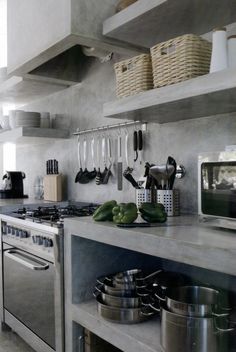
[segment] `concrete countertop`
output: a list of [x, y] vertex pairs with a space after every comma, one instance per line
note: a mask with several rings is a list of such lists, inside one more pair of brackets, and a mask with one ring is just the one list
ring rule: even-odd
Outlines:
[[115, 224], [107, 222], [96, 222], [90, 217], [74, 218], [65, 220], [65, 233], [123, 248], [175, 261], [232, 275], [236, 275], [236, 232], [208, 226], [204, 224], [199, 224], [197, 216], [179, 216], [181, 217], [169, 218], [167, 222], [156, 227], [140, 228], [130, 228], [126, 229], [117, 227]]

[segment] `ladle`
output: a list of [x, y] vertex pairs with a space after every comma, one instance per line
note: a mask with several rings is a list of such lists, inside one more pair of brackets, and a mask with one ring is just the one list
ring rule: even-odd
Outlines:
[[87, 168], [87, 143], [86, 139], [84, 139], [83, 144], [83, 151], [84, 171], [82, 173], [81, 177], [80, 177], [78, 182], [82, 184], [86, 184], [89, 183], [90, 179], [89, 178], [89, 172]]
[[89, 179], [89, 180], [93, 180], [96, 177], [97, 173], [96, 166], [95, 168], [94, 152], [95, 141], [94, 136], [91, 141], [91, 154], [93, 167], [93, 171], [90, 171], [88, 175]]
[[78, 144], [77, 146], [78, 150], [77, 148], [78, 152], [78, 158], [79, 170], [76, 175], [75, 179], [75, 183], [79, 182], [79, 180], [80, 180], [83, 173], [82, 164], [80, 150], [80, 139], [78, 136]]
[[165, 165], [157, 165], [150, 167], [149, 171], [150, 175], [154, 177], [157, 181], [159, 185], [161, 183], [162, 190], [165, 186], [165, 181], [167, 181], [173, 173], [175, 169], [173, 165], [163, 164]]

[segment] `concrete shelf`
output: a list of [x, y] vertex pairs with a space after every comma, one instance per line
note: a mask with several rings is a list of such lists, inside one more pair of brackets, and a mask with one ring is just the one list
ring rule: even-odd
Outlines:
[[141, 253], [198, 267], [232, 275], [235, 275], [236, 255], [236, 248], [235, 233], [230, 231], [226, 232], [220, 229], [200, 224], [197, 217], [191, 216], [179, 216], [181, 217], [168, 218], [167, 223], [156, 227], [140, 228], [129, 228], [125, 229], [117, 227], [112, 223], [97, 223], [90, 217], [70, 219], [69, 222], [65, 219], [65, 226], [66, 232], [74, 234], [82, 238]]
[[0, 133], [0, 143], [11, 142], [13, 142], [19, 144], [29, 144], [27, 143], [35, 144], [39, 144], [51, 141], [51, 140], [64, 139], [69, 138], [69, 131], [67, 130], [63, 130], [48, 128], [43, 128], [23, 127], [19, 127], [11, 130], [7, 130]]
[[66, 81], [53, 78], [42, 77], [28, 74], [24, 77], [14, 76], [10, 77], [6, 77], [6, 79], [0, 82], [0, 104], [6, 103], [13, 104], [17, 106], [21, 106], [42, 98], [54, 93], [65, 89], [69, 87], [74, 84], [77, 84], [77, 82]]
[[232, 0], [191, 0], [150, 0], [146, 1], [142, 0], [138, 1], [122, 11], [107, 19], [103, 25], [103, 34], [111, 38], [135, 45], [138, 45], [145, 48], [149, 48], [157, 43], [188, 33], [192, 33], [201, 35], [212, 30], [214, 27], [225, 26], [230, 23], [235, 22], [236, 18], [236, 3]]
[[125, 352], [161, 352], [162, 350], [160, 346], [160, 321], [158, 317], [142, 323], [129, 325], [112, 323], [102, 318], [98, 314], [96, 301], [92, 300], [84, 303], [73, 305], [71, 307], [73, 321], [85, 327], [95, 334], [104, 339], [113, 345]]
[[236, 102], [235, 98], [236, 92], [236, 73], [234, 68], [226, 70], [198, 77], [187, 81], [164, 87], [151, 90], [132, 96], [115, 100], [104, 104], [104, 116], [109, 117], [122, 119], [139, 120], [150, 122], [164, 123], [203, 117], [220, 114], [236, 112]]

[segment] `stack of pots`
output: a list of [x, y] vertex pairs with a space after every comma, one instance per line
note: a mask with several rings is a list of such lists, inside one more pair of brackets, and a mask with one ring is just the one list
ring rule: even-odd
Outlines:
[[165, 272], [161, 270], [158, 270], [148, 275], [144, 275], [143, 271], [139, 269], [133, 269], [97, 279], [97, 283], [94, 294], [98, 304], [98, 313], [104, 318], [110, 321], [120, 323], [137, 323], [145, 320], [157, 313], [149, 306], [150, 300], [154, 293], [158, 292], [161, 294], [169, 287], [183, 285], [185, 281], [182, 275], [177, 274], [170, 272]]
[[[104, 318], [110, 321], [120, 323], [128, 324], [141, 322], [154, 315], [156, 313], [148, 307], [143, 305], [143, 302], [148, 294], [141, 291], [146, 288], [146, 287], [152, 278], [159, 274], [160, 270], [154, 272], [146, 277], [141, 269], [132, 269], [97, 279], [97, 286], [96, 284], [94, 295], [97, 301], [98, 307], [98, 313]], [[140, 290], [141, 295], [138, 294]]]
[[230, 333], [235, 329], [229, 328], [228, 319], [229, 307], [223, 304], [221, 292], [212, 288], [200, 286], [181, 286], [174, 288], [168, 288], [163, 296], [155, 292], [154, 297], [149, 305], [155, 311], [159, 311], [161, 315], [161, 345], [164, 352], [228, 352], [228, 344]]

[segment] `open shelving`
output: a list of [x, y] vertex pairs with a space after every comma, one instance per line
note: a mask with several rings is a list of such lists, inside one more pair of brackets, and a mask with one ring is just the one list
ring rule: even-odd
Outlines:
[[138, 120], [150, 122], [164, 123], [209, 116], [220, 114], [236, 112], [236, 69], [228, 69], [222, 71], [202, 76], [172, 85], [147, 91], [131, 96], [115, 100], [115, 101], [105, 103], [103, 112], [105, 117], [109, 117], [123, 119]]
[[158, 43], [188, 33], [192, 33], [200, 35], [208, 32], [217, 27], [225, 26], [236, 21], [236, 4], [234, 0], [178, 0], [149, 0], [147, 1], [139, 0], [122, 11], [105, 20], [103, 26], [103, 35], [134, 45], [138, 45], [145, 48], [149, 48]]
[[72, 305], [72, 317], [73, 321], [78, 323], [118, 348], [126, 352], [161, 352], [162, 350], [160, 346], [160, 318], [156, 317], [144, 322], [136, 324], [122, 324], [112, 323], [100, 317], [97, 311], [97, 305], [95, 300], [96, 299], [82, 303]]
[[14, 129], [8, 130], [6, 130], [0, 133], [0, 143], [11, 142], [19, 144], [26, 144], [30, 143], [35, 144], [39, 144], [50, 141], [60, 139], [64, 139], [69, 138], [69, 132], [68, 130], [64, 130], [49, 128], [43, 128], [23, 127], [19, 127]]

